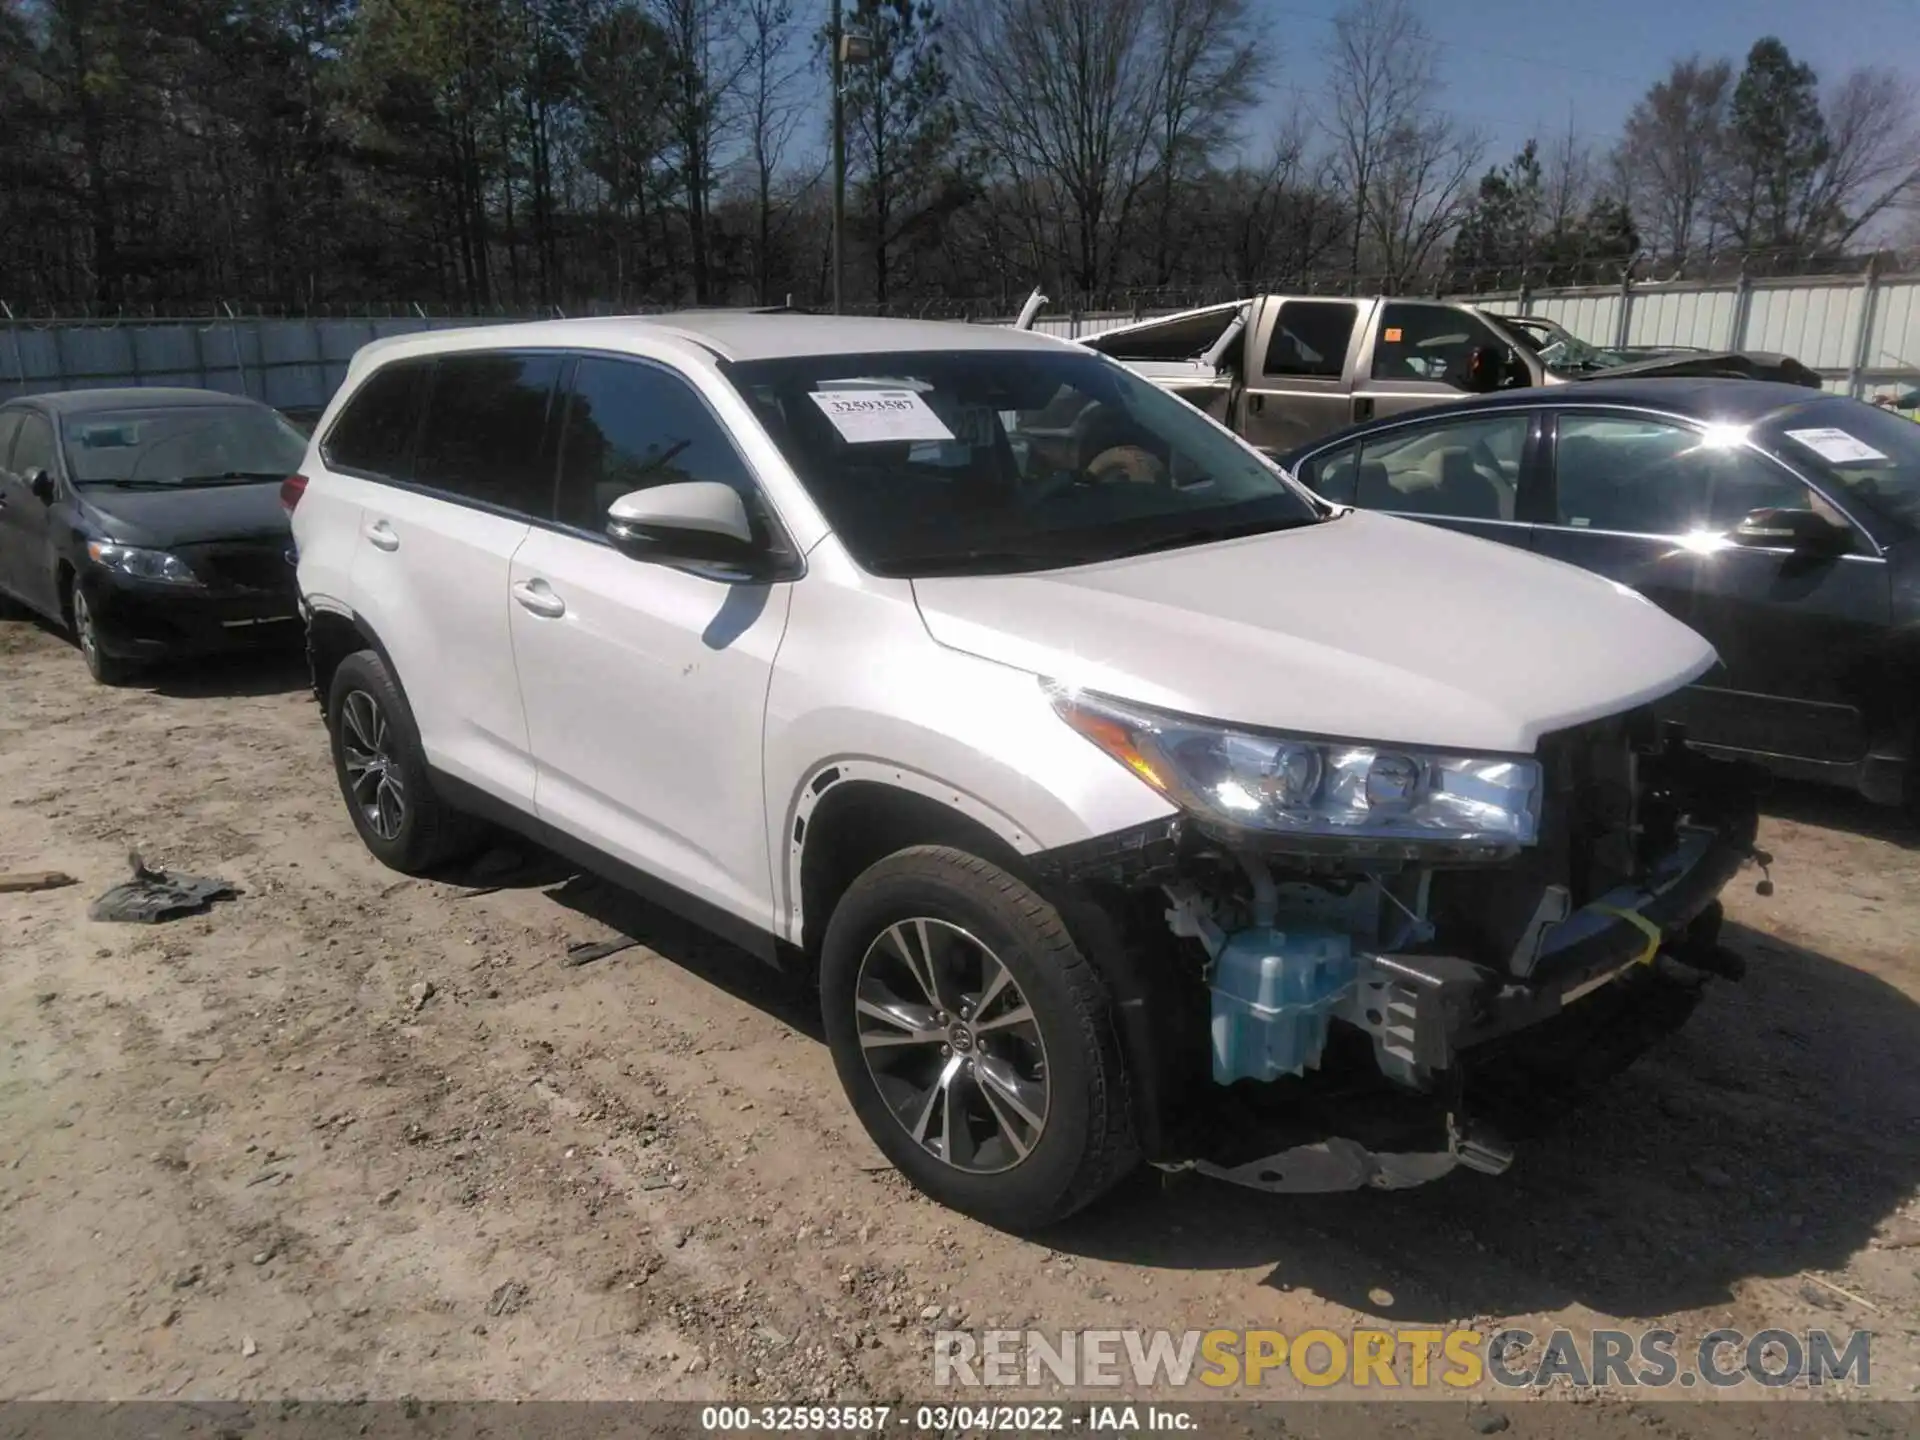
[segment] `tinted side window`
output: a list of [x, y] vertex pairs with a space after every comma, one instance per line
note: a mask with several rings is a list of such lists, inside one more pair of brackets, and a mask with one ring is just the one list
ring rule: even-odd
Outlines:
[[1344, 371], [1344, 362], [1356, 321], [1356, 307], [1351, 303], [1328, 301], [1288, 301], [1282, 307], [1268, 343], [1263, 366], [1265, 374], [1339, 379]]
[[1560, 417], [1556, 457], [1556, 502], [1558, 523], [1572, 527], [1658, 535], [1730, 530], [1753, 508], [1812, 508], [1811, 491], [1795, 477], [1745, 446], [1714, 443], [1711, 437], [1689, 427], [1643, 417], [1566, 415]]
[[1351, 473], [1351, 504], [1411, 515], [1493, 520], [1514, 519], [1521, 460], [1531, 420], [1525, 414], [1511, 414], [1394, 431], [1363, 441]]
[[1466, 311], [1440, 305], [1399, 303], [1384, 305], [1375, 340], [1372, 373], [1375, 379], [1438, 381], [1465, 390], [1470, 355], [1475, 348], [1500, 345], [1490, 328]]
[[719, 481], [737, 489], [755, 513], [759, 508], [758, 495], [747, 467], [718, 422], [691, 386], [671, 373], [643, 363], [583, 357], [576, 370], [561, 441], [561, 481], [558, 516], [561, 523], [598, 533], [605, 528], [608, 507], [623, 494], [660, 484], [682, 481]]
[[17, 431], [23, 417], [23, 411], [0, 411], [0, 473], [9, 469], [9, 453]]
[[51, 424], [40, 415], [28, 413], [23, 418], [14, 446], [10, 467], [15, 473], [23, 476], [37, 470], [56, 471], [56, 461], [54, 436]]
[[322, 447], [323, 458], [330, 467], [399, 479], [408, 479], [412, 447], [418, 428], [432, 366], [430, 361], [402, 361], [377, 370], [351, 398], [331, 428]]
[[1349, 445], [1322, 453], [1298, 467], [1297, 478], [1321, 495], [1340, 504], [1354, 505], [1360, 446]]
[[496, 353], [444, 355], [436, 363], [412, 477], [417, 483], [543, 520], [552, 515], [553, 469], [546, 461], [546, 426], [563, 358], [556, 355]]

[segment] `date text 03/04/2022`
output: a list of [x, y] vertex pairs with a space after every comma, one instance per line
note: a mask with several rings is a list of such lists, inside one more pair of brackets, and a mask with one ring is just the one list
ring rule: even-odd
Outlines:
[[1200, 1427], [1190, 1410], [1178, 1406], [1098, 1403], [1075, 1405], [1044, 1403], [1008, 1405], [978, 1404], [936, 1404], [905, 1407], [862, 1405], [714, 1405], [701, 1408], [701, 1429], [719, 1433], [823, 1433], [882, 1434], [897, 1430], [912, 1434], [945, 1434], [963, 1432], [1110, 1434], [1161, 1433], [1192, 1433]]

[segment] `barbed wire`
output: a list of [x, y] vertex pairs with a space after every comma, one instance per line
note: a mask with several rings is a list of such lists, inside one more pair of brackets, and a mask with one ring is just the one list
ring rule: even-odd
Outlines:
[[[1595, 260], [1544, 260], [1468, 268], [1445, 268], [1415, 276], [1324, 267], [1281, 271], [1252, 282], [1227, 279], [1159, 285], [1115, 284], [1090, 290], [1039, 285], [1050, 298], [1043, 313], [1054, 316], [1163, 313], [1233, 301], [1263, 293], [1342, 295], [1398, 294], [1514, 298], [1571, 290], [1627, 288], [1637, 292], [1673, 285], [1738, 286], [1829, 280], [1838, 282], [1920, 275], [1920, 250], [1891, 248], [1820, 257], [1787, 247], [1704, 250], [1688, 256]], [[102, 305], [0, 300], [0, 327], [183, 325], [206, 327], [271, 320], [366, 322], [388, 320], [459, 323], [660, 314], [687, 307], [685, 301], [663, 296], [627, 302], [590, 294], [557, 304], [471, 303], [448, 299], [424, 300], [374, 296], [306, 303], [257, 300], [159, 300]], [[842, 304], [843, 313], [979, 321], [1010, 319], [1025, 298], [999, 291], [910, 295], [884, 304], [865, 299]], [[826, 310], [818, 297], [792, 296], [793, 309]], [[737, 295], [718, 302], [734, 308], [764, 308]]]

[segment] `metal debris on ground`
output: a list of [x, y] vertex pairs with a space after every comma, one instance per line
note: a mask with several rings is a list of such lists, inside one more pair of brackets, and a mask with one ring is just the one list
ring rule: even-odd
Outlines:
[[565, 966], [575, 967], [587, 964], [637, 946], [639, 941], [623, 936], [608, 940], [579, 942], [569, 945], [566, 956], [561, 963]]
[[129, 855], [133, 878], [111, 889], [91, 903], [88, 913], [92, 920], [134, 923], [156, 923], [207, 911], [215, 901], [235, 899], [238, 888], [223, 879], [176, 874], [146, 864], [137, 850]]
[[75, 878], [62, 872], [52, 871], [37, 872], [0, 873], [0, 893], [26, 893], [67, 887], [79, 883]]

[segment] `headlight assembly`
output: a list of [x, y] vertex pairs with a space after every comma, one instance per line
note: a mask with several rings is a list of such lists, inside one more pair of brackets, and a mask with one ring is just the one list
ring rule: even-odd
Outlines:
[[200, 581], [186, 562], [169, 552], [128, 546], [97, 540], [88, 542], [87, 553], [94, 562], [109, 570], [138, 580], [187, 586], [200, 585]]
[[1252, 733], [1051, 687], [1052, 704], [1069, 724], [1173, 802], [1213, 827], [1320, 842], [1347, 841], [1390, 852], [1424, 844], [1505, 850], [1535, 842], [1543, 782], [1539, 763], [1529, 758], [1458, 753], [1319, 738]]

